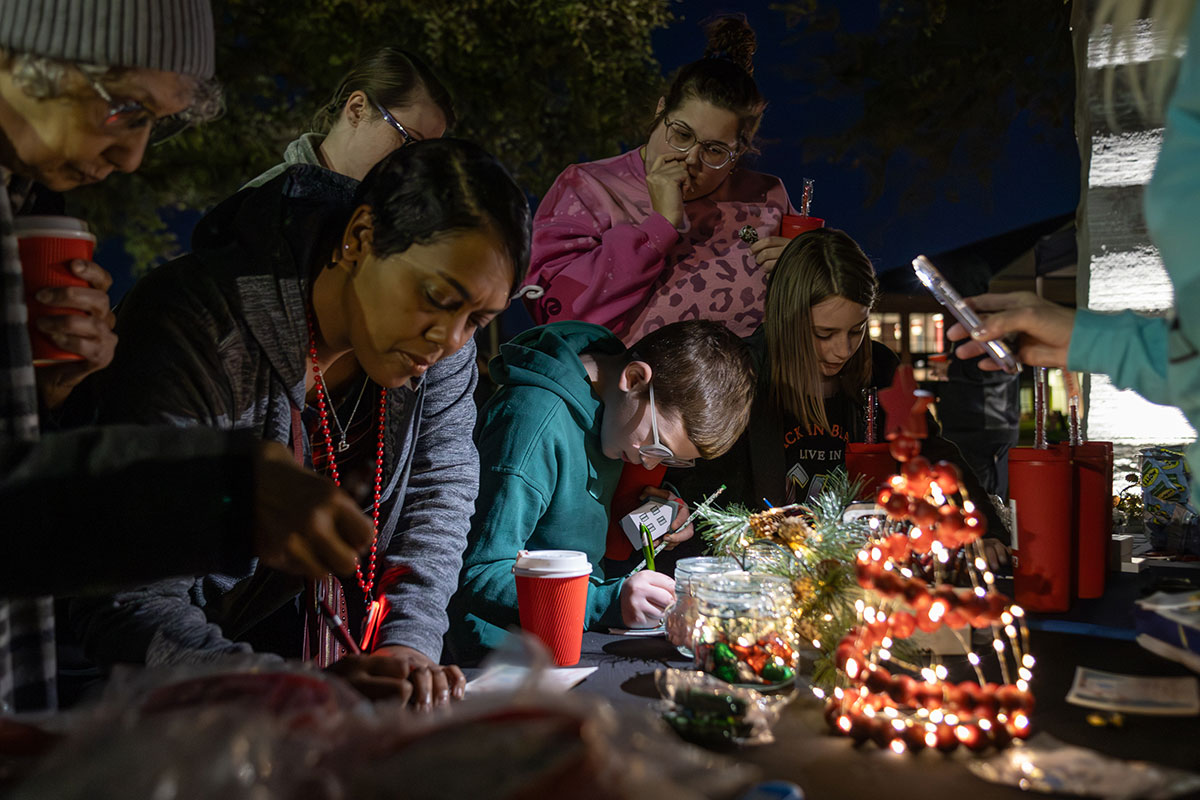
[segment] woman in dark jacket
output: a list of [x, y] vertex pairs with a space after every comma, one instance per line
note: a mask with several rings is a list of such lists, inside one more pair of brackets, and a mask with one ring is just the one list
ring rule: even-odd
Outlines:
[[[900, 361], [885, 345], [867, 339], [866, 331], [879, 286], [870, 261], [854, 241], [841, 230], [823, 228], [803, 234], [788, 244], [768, 282], [763, 325], [747, 339], [758, 362], [759, 381], [750, 425], [733, 450], [723, 457], [668, 476], [691, 499], [701, 497], [723, 483], [728, 486], [721, 500], [760, 509], [765, 504], [805, 503], [819, 494], [830, 472], [845, 465], [846, 443], [866, 441], [864, 389], [889, 387]], [[928, 418], [929, 437], [922, 442], [922, 453], [931, 460], [948, 460], [960, 465], [966, 488], [989, 518], [989, 558], [1006, 557], [1002, 543], [1008, 536], [976, 478], [954, 445], [941, 437], [935, 420]], [[884, 430], [882, 409], [878, 430]]]
[[[119, 315], [120, 346], [101, 390], [104, 419], [244, 429], [290, 446], [298, 459], [340, 481], [377, 522], [376, 544], [344, 586], [351, 632], [364, 635], [364, 650], [392, 657], [388, 664], [366, 663], [364, 671], [409, 679], [422, 702], [462, 691], [461, 673], [438, 667], [449, 599], [455, 588], [478, 484], [477, 456], [470, 437], [476, 413], [471, 395], [477, 379], [472, 334], [502, 310], [527, 269], [530, 216], [524, 195], [500, 165], [474, 144], [444, 138], [399, 149], [380, 162], [362, 183], [318, 167], [296, 166], [259, 188], [243, 191], [214, 210], [196, 231], [194, 253], [153, 271], [129, 294]], [[90, 652], [103, 662], [179, 663], [252, 650], [337, 660], [314, 610], [314, 591], [281, 574], [260, 568], [255, 573], [163, 582], [101, 600], [78, 602], [73, 616]], [[337, 586], [318, 587], [335, 603]], [[348, 658], [342, 670], [365, 666]], [[369, 693], [373, 676], [359, 675]]]

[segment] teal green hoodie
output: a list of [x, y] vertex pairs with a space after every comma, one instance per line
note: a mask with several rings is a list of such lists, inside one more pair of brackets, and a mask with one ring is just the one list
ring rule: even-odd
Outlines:
[[458, 658], [470, 658], [480, 647], [495, 648], [505, 636], [505, 629], [519, 624], [513, 565], [521, 549], [566, 549], [584, 551], [593, 565], [586, 620], [587, 627], [622, 624], [618, 599], [624, 576], [606, 576], [600, 566], [606, 547], [609, 506], [624, 463], [602, 454], [600, 432], [603, 408], [580, 359], [580, 353], [619, 354], [626, 351], [620, 340], [605, 328], [583, 322], [561, 322], [530, 329], [503, 346], [489, 364], [491, 378], [501, 387], [483, 409], [478, 435], [480, 489], [460, 577], [460, 588], [451, 603], [450, 645]]

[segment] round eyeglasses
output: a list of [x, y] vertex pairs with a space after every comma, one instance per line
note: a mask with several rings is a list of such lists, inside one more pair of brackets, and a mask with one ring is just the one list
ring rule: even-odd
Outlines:
[[694, 467], [695, 460], [676, 457], [673, 451], [660, 440], [657, 423], [653, 385], [651, 381], [648, 385], [652, 432], [652, 443], [638, 447], [639, 453], [643, 460], [652, 459], [668, 467], [685, 468]]
[[695, 133], [687, 124], [677, 120], [664, 120], [666, 142], [669, 146], [680, 152], [688, 152], [699, 143], [700, 149], [700, 159], [703, 164], [712, 169], [720, 169], [724, 167], [736, 158], [738, 154], [726, 144], [714, 140], [699, 141]]

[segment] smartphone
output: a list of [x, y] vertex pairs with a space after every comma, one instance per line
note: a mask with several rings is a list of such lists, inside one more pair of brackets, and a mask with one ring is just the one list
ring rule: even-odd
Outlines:
[[[976, 313], [953, 287], [925, 256], [921, 255], [912, 260], [913, 268], [918, 278], [930, 291], [938, 302], [948, 309], [956, 319], [960, 323], [972, 334], [982, 327], [982, 322]], [[1020, 364], [1005, 343], [999, 340], [983, 342], [987, 353], [1005, 372], [1014, 374], [1020, 371]]]

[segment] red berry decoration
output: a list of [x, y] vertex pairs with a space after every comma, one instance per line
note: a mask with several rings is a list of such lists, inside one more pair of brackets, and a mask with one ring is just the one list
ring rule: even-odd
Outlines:
[[948, 496], [958, 492], [961, 479], [961, 473], [958, 467], [952, 463], [943, 460], [938, 462], [931, 470], [932, 482], [937, 485], [944, 495]]
[[[901, 370], [891, 388], [878, 395], [888, 416], [885, 429], [892, 456], [901, 463], [901, 472], [876, 497], [889, 516], [859, 553], [854, 567], [866, 598], [857, 603], [858, 621], [837, 644], [833, 659], [839, 675], [837, 691], [827, 699], [826, 719], [834, 730], [861, 743], [871, 738], [878, 746], [917, 752], [931, 746], [949, 754], [961, 746], [976, 752], [1008, 746], [1012, 739], [1028, 737], [1034, 700], [1028, 688], [1034, 661], [1029, 651], [1023, 612], [994, 588], [994, 577], [986, 568], [979, 539], [986, 531], [986, 520], [969, 502], [959, 467], [944, 460], [932, 465], [919, 454], [927, 400], [917, 395], [910, 371]], [[945, 627], [955, 630], [975, 628], [991, 630], [994, 641], [983, 653], [968, 653], [977, 680], [949, 684], [947, 671], [939, 665], [898, 664], [891, 651], [896, 642], [911, 637], [918, 630], [933, 634]], [[971, 582], [962, 589], [945, 582], [931, 588], [927, 580], [953, 574], [952, 566], [966, 573]], [[981, 669], [983, 658], [996, 658], [1005, 684], [985, 683]], [[970, 642], [969, 633], [957, 633], [961, 641]]]
[[954, 730], [954, 727], [949, 725], [939, 725], [936, 732], [936, 747], [944, 753], [950, 753], [957, 749], [959, 742]]
[[914, 455], [904, 462], [901, 467], [901, 474], [905, 479], [905, 491], [912, 496], [923, 496], [927, 491], [933, 476], [930, 462], [922, 456]]
[[939, 511], [937, 507], [927, 501], [914, 499], [909, 501], [908, 516], [914, 523], [924, 529], [928, 529], [938, 522], [940, 517]]
[[[885, 508], [889, 515], [897, 519], [903, 519], [906, 515], [909, 504], [909, 500], [904, 494], [893, 492], [889, 489], [886, 489], [881, 492], [880, 501], [880, 505]], [[887, 493], [887, 497], [883, 498], [883, 493]]]
[[905, 436], [892, 440], [889, 445], [889, 452], [893, 459], [899, 462], [905, 462], [912, 457], [918, 454], [920, 450], [920, 443], [915, 439]]

